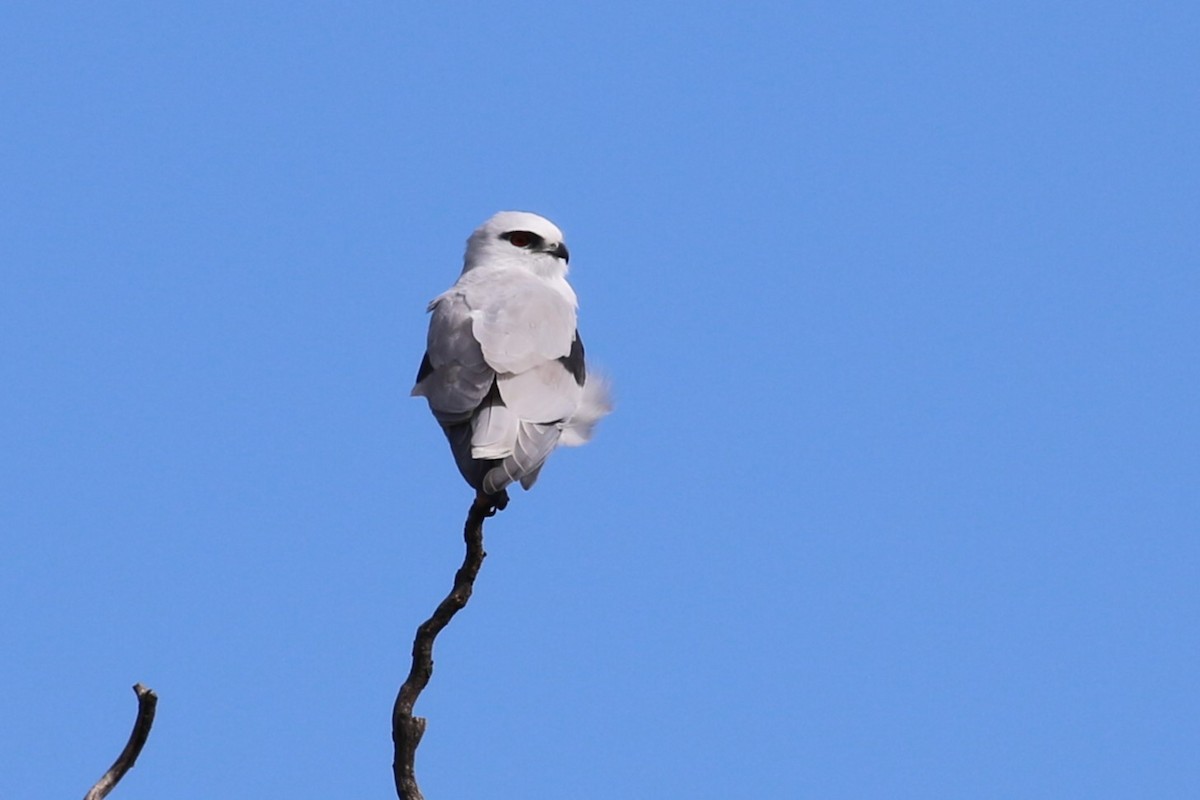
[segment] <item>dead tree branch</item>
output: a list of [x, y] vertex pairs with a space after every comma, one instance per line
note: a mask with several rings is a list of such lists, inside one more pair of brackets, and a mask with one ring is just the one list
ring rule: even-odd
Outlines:
[[84, 800], [101, 800], [106, 797], [123, 777], [134, 765], [147, 740], [154, 720], [158, 698], [154, 691], [139, 683], [132, 686], [138, 698], [138, 710], [133, 729], [124, 748], [108, 771], [97, 781], [86, 795]]
[[496, 505], [489, 497], [481, 495], [475, 501], [468, 514], [464, 529], [466, 548], [463, 564], [457, 571], [451, 591], [438, 606], [431, 617], [419, 626], [413, 644], [411, 669], [398, 694], [394, 705], [392, 722], [394, 749], [393, 771], [398, 800], [425, 800], [416, 781], [414, 770], [415, 753], [425, 730], [426, 719], [412, 716], [413, 706], [431, 678], [433, 667], [432, 651], [435, 639], [457, 612], [463, 608], [471, 596], [475, 580], [486, 554], [483, 549], [483, 521], [495, 513]]

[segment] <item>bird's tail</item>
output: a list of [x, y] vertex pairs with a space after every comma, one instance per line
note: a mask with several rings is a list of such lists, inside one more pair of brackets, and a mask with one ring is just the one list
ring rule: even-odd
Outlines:
[[561, 435], [557, 425], [521, 421], [517, 438], [511, 454], [498, 462], [483, 475], [482, 489], [489, 494], [497, 493], [515, 481], [520, 481], [523, 488], [528, 489], [533, 485], [545, 461], [558, 442]]

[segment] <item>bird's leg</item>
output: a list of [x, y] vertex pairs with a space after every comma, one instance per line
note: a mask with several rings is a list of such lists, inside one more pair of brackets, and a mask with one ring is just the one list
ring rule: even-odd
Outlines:
[[484, 509], [484, 516], [489, 517], [494, 516], [496, 512], [505, 509], [509, 501], [509, 497], [505, 488], [494, 494], [488, 494], [478, 489], [475, 504], [476, 506]]

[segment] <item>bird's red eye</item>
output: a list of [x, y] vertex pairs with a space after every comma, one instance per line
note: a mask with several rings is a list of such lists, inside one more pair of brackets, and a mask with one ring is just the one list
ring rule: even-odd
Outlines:
[[509, 240], [513, 246], [524, 248], [529, 246], [532, 242], [532, 238], [529, 233], [522, 231], [515, 231], [510, 235]]

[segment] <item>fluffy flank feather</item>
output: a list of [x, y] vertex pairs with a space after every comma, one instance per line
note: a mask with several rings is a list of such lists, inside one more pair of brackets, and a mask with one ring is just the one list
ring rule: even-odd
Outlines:
[[610, 381], [605, 375], [593, 371], [589, 374], [583, 387], [581, 401], [576, 411], [564, 424], [559, 444], [570, 446], [580, 446], [589, 441], [599, 420], [610, 413], [614, 407]]

